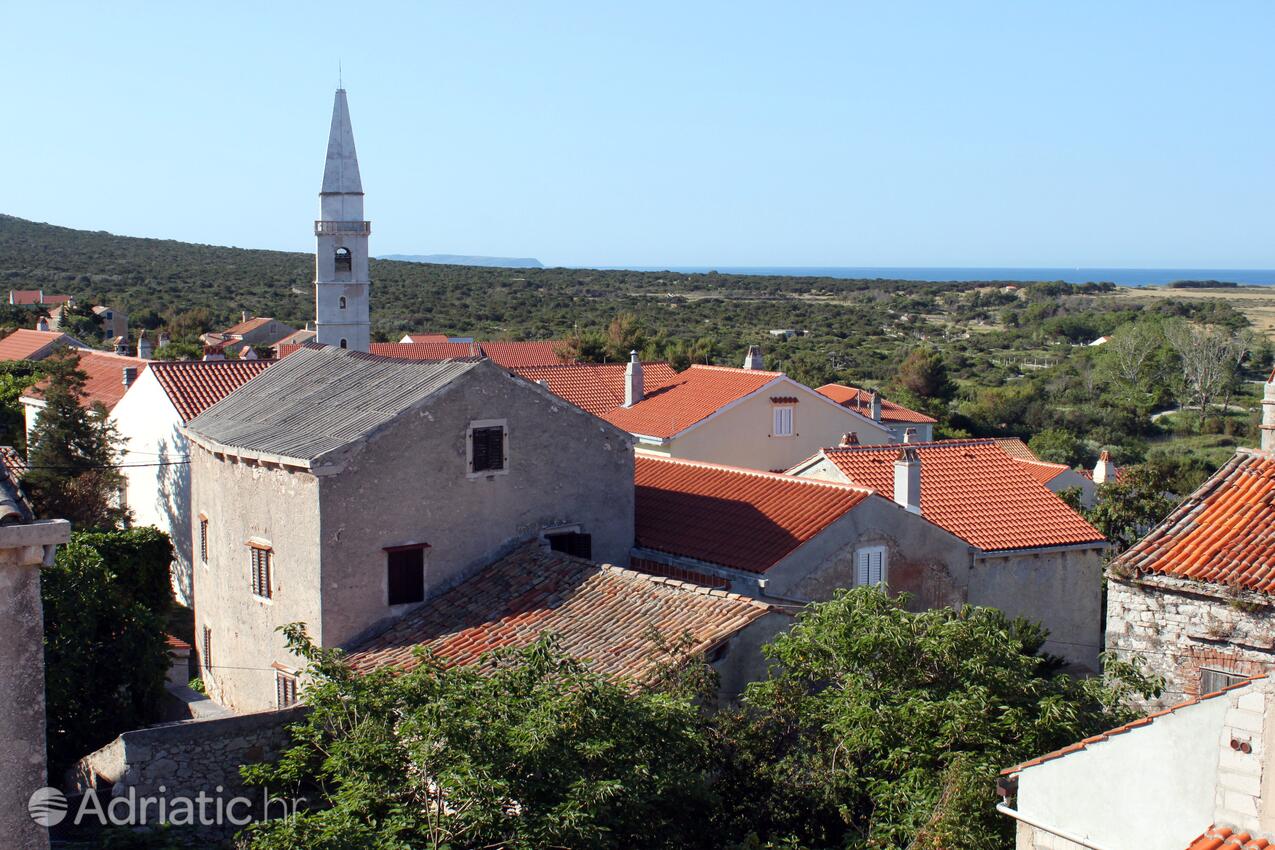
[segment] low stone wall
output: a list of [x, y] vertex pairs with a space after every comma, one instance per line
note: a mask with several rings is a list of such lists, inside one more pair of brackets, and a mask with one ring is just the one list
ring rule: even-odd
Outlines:
[[1159, 700], [1150, 702], [1147, 707], [1163, 707], [1200, 695], [1201, 668], [1206, 667], [1248, 676], [1275, 670], [1275, 611], [1268, 598], [1200, 583], [1162, 577], [1127, 578], [1110, 575], [1108, 585], [1106, 648], [1122, 659], [1140, 661], [1147, 672], [1165, 678], [1165, 693]]

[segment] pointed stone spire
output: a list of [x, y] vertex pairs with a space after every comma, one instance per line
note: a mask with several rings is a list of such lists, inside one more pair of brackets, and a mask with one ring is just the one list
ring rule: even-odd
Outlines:
[[336, 90], [321, 193], [363, 194], [363, 192], [345, 89]]

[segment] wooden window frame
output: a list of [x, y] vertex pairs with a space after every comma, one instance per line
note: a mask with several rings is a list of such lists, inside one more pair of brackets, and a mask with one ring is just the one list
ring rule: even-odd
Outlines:
[[[509, 474], [510, 466], [509, 431], [506, 419], [493, 420], [475, 420], [468, 423], [465, 436], [466, 446], [466, 461], [467, 477], [473, 479]], [[501, 428], [501, 468], [475, 469], [475, 431]]]

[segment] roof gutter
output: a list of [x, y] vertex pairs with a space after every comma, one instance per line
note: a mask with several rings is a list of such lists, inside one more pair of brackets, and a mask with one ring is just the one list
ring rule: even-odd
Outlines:
[[187, 427], [182, 427], [181, 431], [191, 442], [210, 452], [223, 455], [241, 461], [246, 459], [258, 462], [271, 463], [300, 469], [312, 472], [316, 471], [314, 461], [229, 446], [227, 446], [198, 434]]
[[996, 806], [997, 812], [1012, 818], [1031, 827], [1042, 830], [1050, 834], [1090, 850], [1117, 850], [1093, 842], [1089, 839], [1042, 823], [1026, 816], [1002, 803]]

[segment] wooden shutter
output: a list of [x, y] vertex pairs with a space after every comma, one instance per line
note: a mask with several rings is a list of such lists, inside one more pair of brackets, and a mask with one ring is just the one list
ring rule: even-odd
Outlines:
[[201, 561], [206, 564], [208, 560], [208, 520], [205, 518], [200, 518], [200, 541]]
[[860, 586], [881, 584], [884, 579], [884, 553], [881, 548], [860, 550], [857, 554], [856, 573], [856, 585]]
[[271, 562], [271, 550], [254, 546], [250, 550], [250, 565], [252, 593], [263, 598], [271, 598], [272, 594], [270, 570]]
[[203, 666], [206, 671], [211, 670], [212, 664], [211, 648], [212, 634], [211, 628], [205, 625], [202, 632], [202, 658]]
[[390, 605], [408, 604], [423, 601], [424, 595], [423, 557], [425, 552], [422, 546], [413, 548], [387, 550], [387, 600]]
[[286, 708], [296, 703], [297, 699], [297, 683], [295, 677], [277, 670], [276, 672], [277, 708]]
[[499, 426], [476, 428], [472, 430], [472, 463], [473, 471], [477, 472], [487, 470], [500, 470], [504, 468], [503, 427]]
[[788, 406], [773, 407], [774, 423], [773, 433], [777, 436], [791, 436], [793, 432], [793, 408]]

